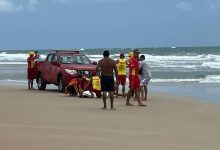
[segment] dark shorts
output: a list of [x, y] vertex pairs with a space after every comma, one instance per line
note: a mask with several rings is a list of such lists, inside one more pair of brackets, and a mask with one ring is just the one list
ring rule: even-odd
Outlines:
[[126, 75], [118, 75], [118, 83], [119, 85], [122, 84], [120, 85], [125, 86], [126, 82]]
[[101, 76], [101, 91], [114, 91], [114, 78], [111, 76]]

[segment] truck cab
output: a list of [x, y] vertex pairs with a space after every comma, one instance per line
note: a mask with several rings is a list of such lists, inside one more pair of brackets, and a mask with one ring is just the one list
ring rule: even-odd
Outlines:
[[96, 69], [96, 63], [92, 63], [88, 57], [86, 55], [82, 54], [81, 55], [79, 51], [65, 51], [61, 50], [63, 51], [57, 51], [48, 54], [44, 62], [40, 64], [41, 65], [37, 67], [36, 79], [39, 91], [40, 90], [45, 90], [47, 84], [53, 84], [58, 86], [58, 91], [60, 92], [64, 92], [64, 89], [71, 79], [76, 78], [79, 74], [83, 74], [89, 77], [90, 77], [95, 73]]

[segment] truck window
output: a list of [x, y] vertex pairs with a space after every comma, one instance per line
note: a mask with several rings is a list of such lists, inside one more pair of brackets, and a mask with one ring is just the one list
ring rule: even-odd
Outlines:
[[83, 55], [77, 55], [71, 56], [67, 55], [64, 55], [60, 56], [60, 59], [61, 63], [66, 64], [91, 64], [91, 61], [88, 59], [89, 58]]
[[54, 55], [52, 54], [50, 54], [47, 58], [46, 62], [47, 60], [47, 62], [51, 62]]
[[45, 61], [49, 62], [53, 61], [57, 61], [57, 56], [54, 54], [50, 54], [47, 58], [47, 60]]

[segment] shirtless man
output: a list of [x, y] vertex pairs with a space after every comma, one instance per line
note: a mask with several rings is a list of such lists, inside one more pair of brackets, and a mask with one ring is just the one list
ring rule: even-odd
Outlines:
[[103, 93], [103, 101], [104, 107], [101, 109], [107, 109], [106, 104], [107, 92], [108, 92], [110, 96], [111, 108], [112, 109], [114, 109], [113, 103], [114, 101], [114, 79], [113, 74], [114, 72], [116, 77], [116, 81], [117, 83], [117, 78], [118, 74], [117, 70], [116, 63], [114, 60], [109, 58], [109, 54], [110, 55], [108, 50], [105, 50], [103, 53], [104, 58], [99, 61], [97, 66], [96, 68], [97, 72], [100, 71], [101, 71], [101, 90]]

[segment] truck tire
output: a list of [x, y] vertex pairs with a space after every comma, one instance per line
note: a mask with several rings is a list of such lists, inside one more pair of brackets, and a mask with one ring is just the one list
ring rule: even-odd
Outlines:
[[62, 77], [61, 75], [58, 79], [58, 90], [60, 93], [64, 93], [66, 85], [65, 84], [62, 78]]
[[46, 83], [42, 77], [41, 75], [40, 75], [37, 81], [37, 85], [39, 90], [45, 90], [46, 88]]

